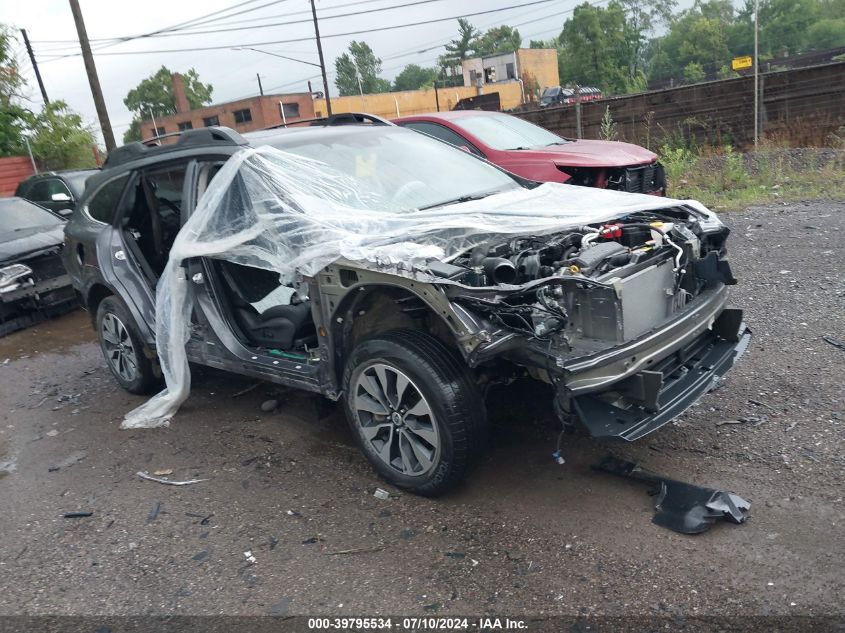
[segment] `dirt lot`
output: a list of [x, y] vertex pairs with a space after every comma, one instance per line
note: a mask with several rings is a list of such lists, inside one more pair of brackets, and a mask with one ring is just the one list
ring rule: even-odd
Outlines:
[[[742, 526], [720, 524], [701, 536], [682, 536], [652, 524], [652, 503], [642, 486], [590, 470], [609, 447], [576, 435], [567, 441], [563, 467], [550, 458], [557, 430], [548, 401], [534, 390], [523, 387], [498, 398], [492, 449], [462, 488], [437, 501], [397, 493], [388, 501], [372, 496], [380, 482], [354, 447], [341, 415], [309, 395], [263, 385], [235, 398], [252, 381], [213, 371], [198, 371], [192, 396], [168, 430], [119, 431], [122, 414], [143, 400], [119, 391], [103, 362], [86, 314], [80, 312], [0, 340], [0, 396], [2, 400], [0, 514], [0, 614], [474, 614], [745, 615], [845, 615], [844, 419], [845, 351], [821, 339], [823, 334], [845, 342], [845, 202], [774, 205], [729, 215], [734, 271], [741, 281], [734, 294], [756, 336], [749, 352], [721, 387], [675, 423], [633, 445], [616, 447], [617, 454], [676, 478], [731, 490], [752, 501], [750, 520]], [[174, 478], [208, 478], [204, 483], [178, 488], [139, 480], [137, 470], [172, 469]], [[263, 413], [260, 404], [273, 396], [281, 401], [277, 412]], [[69, 511], [93, 511], [91, 518], [63, 519]]]

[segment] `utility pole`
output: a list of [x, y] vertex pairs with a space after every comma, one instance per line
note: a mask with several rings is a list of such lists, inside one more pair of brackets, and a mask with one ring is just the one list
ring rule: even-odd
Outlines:
[[259, 90], [261, 96], [264, 96], [264, 93], [260, 75], [258, 74], [260, 73], [256, 73], [256, 77], [258, 82]]
[[107, 151], [111, 152], [116, 146], [115, 140], [99, 81], [86, 30], [78, 0], [69, 0], [76, 27], [88, 79], [94, 101]]
[[580, 85], [576, 84], [575, 87], [575, 103], [576, 125], [576, 139], [582, 139], [581, 103], [581, 89]]
[[327, 116], [332, 116], [332, 111], [327, 77], [323, 53], [321, 43], [315, 4], [315, 0], [310, 0], [315, 31], [318, 54], [322, 77], [324, 88], [324, 93], [327, 111]]
[[49, 100], [41, 76], [27, 33], [25, 29], [20, 29], [22, 34], [29, 57], [44, 101], [45, 105], [49, 104]]
[[759, 128], [759, 74], [758, 51], [758, 26], [759, 0], [755, 0], [754, 19], [754, 110], [754, 142], [755, 152], [758, 148]]

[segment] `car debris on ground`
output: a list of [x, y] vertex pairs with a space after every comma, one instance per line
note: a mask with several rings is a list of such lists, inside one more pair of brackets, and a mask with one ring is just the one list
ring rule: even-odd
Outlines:
[[619, 459], [609, 454], [603, 461], [592, 467], [596, 470], [629, 478], [651, 484], [655, 488], [649, 493], [655, 496], [655, 512], [653, 523], [683, 534], [698, 534], [706, 531], [718, 520], [722, 519], [738, 524], [745, 523], [751, 504], [735, 494], [675, 480], [651, 472], [643, 468], [638, 464]]
[[194, 479], [182, 481], [169, 480], [165, 478], [156, 477], [150, 475], [144, 471], [140, 471], [136, 473], [140, 478], [162, 484], [177, 486], [182, 486], [194, 484], [202, 482], [209, 481], [208, 479]]

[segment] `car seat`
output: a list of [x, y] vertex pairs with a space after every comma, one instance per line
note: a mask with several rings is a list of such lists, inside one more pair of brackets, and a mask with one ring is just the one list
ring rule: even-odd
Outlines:
[[317, 343], [309, 299], [296, 303], [275, 305], [260, 313], [252, 304], [259, 301], [280, 286], [278, 275], [270, 271], [225, 261], [218, 261], [218, 267], [226, 284], [235, 319], [249, 341], [256, 346], [275, 349], [289, 349]]

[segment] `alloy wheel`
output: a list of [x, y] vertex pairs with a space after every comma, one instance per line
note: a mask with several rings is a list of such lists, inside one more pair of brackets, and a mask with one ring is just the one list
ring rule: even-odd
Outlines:
[[106, 357], [113, 371], [125, 381], [130, 382], [134, 380], [138, 374], [138, 363], [136, 353], [127, 329], [121, 320], [114, 313], [107, 313], [103, 319], [101, 329], [101, 335]]
[[402, 475], [415, 477], [426, 475], [436, 466], [440, 450], [440, 436], [431, 407], [418, 387], [405, 373], [385, 363], [374, 363], [364, 368], [359, 374], [354, 386], [352, 404], [362, 435], [379, 459]]

